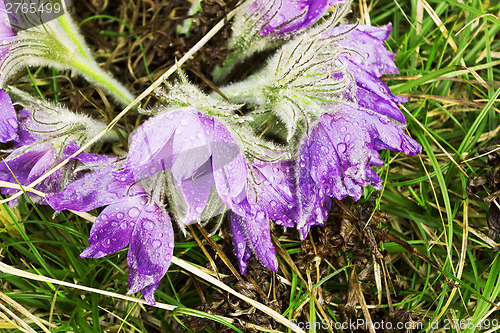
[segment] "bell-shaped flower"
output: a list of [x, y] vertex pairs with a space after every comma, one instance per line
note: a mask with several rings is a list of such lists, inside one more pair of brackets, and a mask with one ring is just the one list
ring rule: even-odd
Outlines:
[[153, 294], [158, 287], [160, 281], [166, 273], [171, 262], [174, 246], [174, 234], [170, 218], [160, 202], [147, 193], [140, 183], [126, 182], [116, 179], [112, 174], [114, 165], [101, 168], [97, 168], [67, 186], [62, 192], [46, 196], [47, 203], [57, 211], [68, 209], [85, 212], [103, 206], [107, 206], [96, 219], [90, 232], [89, 245], [81, 254], [81, 258], [100, 258], [120, 250], [128, 245], [127, 263], [129, 268], [129, 293], [141, 292], [149, 304], [155, 305]]
[[252, 215], [246, 196], [246, 188], [248, 167], [241, 148], [231, 131], [217, 118], [193, 109], [185, 108], [171, 111], [161, 112], [141, 125], [131, 140], [129, 151], [123, 170], [114, 174], [117, 178], [125, 181], [145, 179], [163, 170], [169, 169], [171, 177], [170, 195], [175, 207], [176, 219], [181, 225], [203, 220], [221, 213], [226, 207], [243, 216]]
[[[19, 112], [19, 119], [18, 138], [15, 142], [14, 149], [5, 159], [0, 162], [0, 180], [16, 185], [29, 185], [47, 172], [53, 167], [73, 154], [91, 138], [99, 133], [105, 126], [86, 116], [76, 114], [47, 102], [31, 105], [32, 110], [23, 110]], [[109, 157], [94, 154], [80, 153], [72, 162], [52, 173], [47, 179], [34, 187], [38, 190], [47, 193], [59, 192], [66, 183], [82, 175], [77, 170], [77, 161], [87, 166], [91, 166], [109, 163]], [[12, 188], [1, 188], [0, 193], [5, 194], [11, 194], [20, 190]], [[37, 196], [30, 196], [37, 203], [44, 203], [44, 199]]]
[[[298, 193], [302, 194], [312, 192], [317, 193], [318, 198], [313, 206], [308, 202], [304, 203], [300, 194], [301, 217], [298, 228], [303, 230], [303, 238], [312, 224], [320, 224], [326, 219], [325, 215], [317, 214], [315, 219], [307, 218], [312, 214], [303, 214], [309, 212], [322, 211], [319, 205], [324, 197], [331, 197], [339, 200], [347, 196], [351, 196], [357, 201], [361, 196], [364, 187], [368, 185], [380, 188], [382, 181], [369, 165], [382, 165], [378, 151], [385, 149], [396, 151], [401, 151], [409, 155], [420, 154], [421, 146], [407, 135], [401, 128], [386, 116], [377, 114], [372, 111], [339, 104], [330, 113], [326, 113], [321, 116], [318, 123], [304, 139], [301, 145], [299, 161], [300, 169], [299, 189]], [[306, 196], [310, 198], [315, 196]]]
[[[7, 79], [26, 66], [48, 66], [58, 69], [72, 69], [83, 75], [86, 79], [110, 94], [120, 103], [127, 105], [133, 101], [134, 97], [124, 86], [104, 71], [97, 63], [92, 55], [83, 38], [79, 33], [77, 27], [63, 5], [66, 1], [57, 2], [58, 13], [65, 13], [57, 17], [47, 11], [43, 13], [24, 12], [20, 10], [8, 16], [3, 1], [1, 1], [0, 10], [0, 37], [2, 44], [0, 48], [0, 87], [5, 86]], [[48, 2], [52, 7], [57, 3]]]

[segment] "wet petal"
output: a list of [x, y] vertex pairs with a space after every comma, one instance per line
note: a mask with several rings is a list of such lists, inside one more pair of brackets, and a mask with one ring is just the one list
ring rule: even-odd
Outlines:
[[241, 225], [237, 220], [243, 218], [238, 215], [232, 212], [231, 213], [231, 223], [230, 223], [233, 242], [234, 249], [238, 260], [241, 274], [245, 274], [247, 267], [247, 262], [250, 257], [252, 252], [250, 247], [247, 242], [247, 238], [245, 234], [244, 230]]
[[142, 289], [145, 296], [150, 304], [154, 304], [154, 300], [152, 296], [153, 291], [157, 288], [159, 282], [166, 273], [172, 259], [174, 246], [174, 235], [170, 219], [166, 211], [155, 204], [146, 206], [141, 213], [140, 217], [132, 234], [127, 260], [129, 269], [129, 289], [128, 293], [134, 293]]
[[236, 239], [234, 243], [238, 258], [240, 262], [240, 271], [244, 274], [246, 268], [247, 252], [245, 247], [241, 248], [242, 240], [241, 233], [245, 234], [247, 244], [253, 251], [260, 262], [267, 268], [277, 273], [278, 263], [274, 247], [271, 240], [269, 217], [262, 211], [260, 211], [255, 214], [255, 218], [245, 218], [238, 215], [233, 212], [231, 214], [231, 220], [232, 230], [234, 230], [236, 235]]
[[292, 161], [282, 161], [273, 163], [258, 163], [252, 165], [253, 187], [247, 191], [249, 196], [255, 196], [251, 203], [258, 205], [262, 209], [266, 211], [269, 216], [276, 224], [288, 227], [293, 227], [298, 217], [298, 208], [296, 204], [297, 200], [295, 185], [294, 164]]
[[196, 170], [200, 168], [210, 157], [210, 148], [209, 144], [212, 136], [212, 131], [206, 130], [206, 127], [212, 128], [213, 119], [196, 111], [182, 113], [182, 118], [178, 116], [175, 120], [179, 125], [174, 132], [172, 145], [173, 157], [173, 162], [171, 170], [174, 179], [179, 182], [185, 179], [192, 177]]
[[216, 189], [221, 199], [229, 208], [233, 208], [246, 199], [246, 187], [248, 168], [245, 158], [241, 150], [232, 137], [230, 132], [218, 121], [214, 121], [213, 130], [213, 142], [211, 142], [212, 164]]
[[368, 73], [373, 76], [379, 78], [384, 74], [395, 74], [399, 73], [399, 69], [395, 64], [393, 58], [395, 54], [389, 51], [383, 42], [389, 37], [389, 35], [392, 25], [388, 25], [383, 27], [378, 27], [360, 24], [358, 25], [340, 25], [327, 32], [326, 35], [333, 36], [338, 36], [342, 38], [339, 42], [347, 52], [344, 56], [355, 66], [362, 68]]
[[[42, 159], [47, 154], [47, 150], [53, 149], [52, 145], [44, 143], [46, 144], [40, 144], [30, 149], [22, 147], [15, 150], [4, 160], [0, 161], [0, 179], [7, 182], [16, 183], [13, 173], [21, 185], [27, 185], [29, 181], [29, 175], [34, 165]], [[13, 189], [3, 188], [2, 191], [3, 194], [13, 193], [18, 190]], [[44, 170], [48, 170], [47, 166]]]
[[182, 111], [179, 110], [166, 113], [161, 113], [156, 116], [149, 119], [140, 126], [135, 134], [132, 138], [129, 149], [129, 153], [125, 165], [124, 174], [130, 175], [129, 180], [139, 180], [148, 177], [157, 172], [171, 167], [172, 163], [172, 143], [170, 140], [174, 132], [179, 124], [177, 119]]
[[85, 174], [83, 177], [71, 183], [60, 193], [52, 194], [46, 196], [46, 200], [51, 207], [57, 211], [65, 209], [71, 209], [84, 212], [125, 199], [128, 197], [144, 195], [146, 194], [140, 185], [136, 185], [118, 180], [111, 175], [114, 165], [102, 168], [96, 168], [93, 172]]
[[210, 161], [206, 161], [208, 162], [195, 172], [192, 177], [177, 184], [177, 189], [172, 190], [176, 213], [177, 220], [185, 225], [195, 221], [201, 217], [207, 205], [208, 198], [212, 188], [213, 183], [212, 168]]
[[[4, 143], [13, 140], [17, 138], [17, 133], [18, 123], [16, 113], [9, 95], [5, 91], [0, 89], [0, 142]], [[2, 28], [0, 20], [0, 29]]]
[[311, 155], [310, 146], [311, 142], [307, 141], [301, 148], [299, 163], [298, 185], [297, 192], [299, 211], [299, 217], [297, 227], [301, 232], [301, 238], [305, 239], [312, 225], [321, 225], [327, 219], [329, 210], [330, 210], [331, 200], [326, 196], [324, 191], [320, 188], [311, 176], [312, 174], [312, 163], [314, 160]]
[[[97, 154], [90, 154], [85, 152], [82, 152], [71, 160], [77, 160], [81, 162], [87, 166], [96, 166], [105, 165], [110, 163], [116, 160], [116, 157]], [[78, 145], [72, 141], [69, 141], [64, 150], [62, 159], [66, 159], [81, 148]]]
[[300, 1], [292, 0], [275, 0], [273, 1], [255, 1], [249, 9], [249, 15], [259, 19], [263, 26], [259, 33], [264, 36], [269, 34], [276, 35], [281, 35], [311, 26], [318, 20], [336, 0], [304, 0]]
[[145, 197], [134, 197], [127, 200], [112, 204], [105, 208], [97, 218], [94, 223], [91, 230], [89, 240], [89, 247], [84, 250], [80, 256], [83, 258], [99, 258], [118, 251], [122, 249], [129, 244], [131, 235], [138, 220], [141, 212], [146, 202]]

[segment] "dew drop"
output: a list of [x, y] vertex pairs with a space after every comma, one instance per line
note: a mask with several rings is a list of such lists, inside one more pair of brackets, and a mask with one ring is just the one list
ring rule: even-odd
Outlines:
[[174, 248], [174, 241], [173, 243], [172, 241], [168, 243], [168, 247], [170, 248]]
[[198, 214], [201, 214], [203, 211], [204, 210], [203, 207], [199, 206], [200, 207], [196, 207], [195, 210]]
[[380, 117], [379, 119], [381, 123], [385, 124], [389, 123], [389, 119], [388, 119], [385, 117]]
[[122, 212], [118, 212], [120, 213], [117, 213], [117, 218], [120, 219], [120, 220], [124, 218], [124, 214]]
[[146, 212], [152, 213], [156, 211], [156, 210], [155, 206], [151, 205], [150, 205], [145, 208]]
[[154, 228], [155, 224], [152, 220], [146, 219], [143, 223], [143, 227], [145, 230], [152, 231]]
[[130, 217], [134, 218], [138, 216], [139, 216], [140, 212], [140, 210], [136, 207], [131, 207], [133, 208], [129, 209], [128, 214]]
[[152, 242], [153, 247], [158, 248], [162, 246], [162, 242], [160, 240], [156, 239]]
[[104, 221], [108, 220], [109, 217], [105, 214], [101, 214], [99, 217], [100, 220]]
[[270, 205], [274, 207], [276, 207], [277, 204], [276, 201], [272, 200], [271, 202], [270, 200]]
[[238, 243], [237, 246], [239, 249], [243, 249], [244, 245], [243, 243]]
[[344, 153], [346, 150], [347, 149], [346, 144], [342, 143], [341, 143], [337, 145], [337, 148], [340, 153]]

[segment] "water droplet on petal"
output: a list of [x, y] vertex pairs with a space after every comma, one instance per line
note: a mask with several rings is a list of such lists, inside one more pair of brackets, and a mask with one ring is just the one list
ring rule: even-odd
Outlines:
[[143, 227], [145, 230], [152, 231], [154, 229], [155, 225], [155, 224], [152, 220], [146, 219], [143, 223]]
[[117, 218], [120, 219], [120, 220], [124, 218], [124, 214], [122, 212], [118, 212], [120, 213], [117, 213]]
[[130, 210], [129, 208], [128, 215], [133, 218], [137, 217], [140, 213], [140, 210], [136, 207], [132, 207]]
[[158, 248], [162, 246], [162, 242], [160, 240], [156, 239], [152, 242], [153, 247]]

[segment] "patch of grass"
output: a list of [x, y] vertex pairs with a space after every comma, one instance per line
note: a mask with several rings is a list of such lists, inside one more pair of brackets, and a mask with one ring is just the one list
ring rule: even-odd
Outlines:
[[[494, 149], [498, 148], [500, 77], [499, 3], [493, 1], [383, 0], [354, 2], [351, 18], [375, 25], [394, 24], [387, 46], [395, 53], [400, 75], [385, 78], [393, 91], [410, 99], [404, 106], [409, 134], [423, 145], [423, 155], [410, 157], [386, 151], [380, 155], [388, 163], [378, 171], [386, 179], [383, 192], [367, 189], [362, 200], [356, 203], [351, 200], [335, 201], [328, 221], [324, 226], [314, 227], [306, 240], [300, 242], [297, 231], [274, 228], [274, 240], [280, 263], [278, 274], [267, 271], [253, 257], [244, 276], [234, 273], [235, 260], [227, 220], [214, 237], [207, 237], [213, 224], [192, 227], [187, 238], [177, 230], [175, 256], [179, 259], [170, 268], [155, 295], [158, 306], [145, 305], [137, 294], [126, 297], [127, 283], [126, 249], [100, 259], [82, 259], [78, 256], [86, 246], [91, 223], [67, 211], [56, 215], [47, 207], [21, 203], [18, 209], [1, 206], [0, 253], [3, 264], [0, 275], [0, 332], [239, 332], [291, 332], [292, 326], [282, 320], [295, 320], [308, 332], [337, 331], [347, 323], [363, 321], [381, 329], [382, 322], [399, 332], [431, 332], [445, 329], [450, 332], [495, 332], [500, 326], [500, 261], [495, 240], [488, 237], [487, 211], [500, 202], [496, 197], [499, 162]], [[185, 0], [146, 2], [108, 1], [77, 2], [76, 9], [82, 31], [104, 67], [112, 72], [133, 91], [142, 92], [222, 18], [225, 11], [214, 1], [206, 1], [205, 11], [195, 15], [190, 38], [175, 35], [176, 27], [185, 17], [190, 4]], [[13, 78], [13, 85], [110, 121], [121, 109], [71, 73], [40, 69], [31, 69]], [[229, 24], [183, 67], [192, 81], [206, 88], [212, 66], [222, 61], [227, 52], [223, 47], [229, 28]], [[144, 119], [131, 111], [117, 125], [128, 134]], [[95, 152], [125, 154], [125, 143], [94, 146]], [[157, 101], [149, 97], [142, 102], [145, 108]], [[227, 12], [235, 6], [235, 1], [227, 1]], [[371, 331], [367, 325], [355, 332]]]

